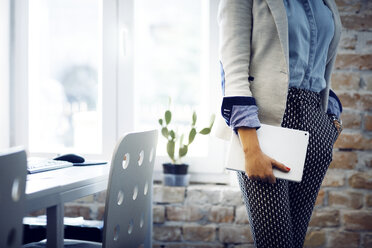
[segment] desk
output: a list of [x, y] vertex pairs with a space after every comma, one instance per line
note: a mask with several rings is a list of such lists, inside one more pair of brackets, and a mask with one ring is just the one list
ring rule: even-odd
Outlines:
[[75, 166], [62, 169], [27, 175], [26, 192], [26, 214], [30, 212], [44, 208], [47, 210], [47, 247], [59, 248], [63, 248], [64, 230], [64, 225], [63, 221], [64, 215], [64, 203], [75, 200], [80, 198], [106, 189], [108, 184], [109, 170], [110, 166], [107, 163], [106, 165], [84, 166]]

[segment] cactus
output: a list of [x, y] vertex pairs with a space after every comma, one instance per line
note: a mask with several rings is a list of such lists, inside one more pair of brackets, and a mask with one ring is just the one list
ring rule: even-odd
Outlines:
[[[197, 120], [197, 115], [195, 111], [193, 112], [190, 130], [188, 133], [188, 139], [186, 143], [184, 143], [184, 134], [179, 135], [175, 130], [169, 128], [172, 118], [172, 113], [170, 110], [166, 110], [164, 114], [164, 118], [160, 118], [158, 121], [161, 127], [161, 132], [163, 136], [167, 139], [167, 153], [171, 160], [173, 164], [181, 163], [181, 158], [187, 155], [189, 145], [193, 142], [195, 138], [198, 133], [202, 135], [208, 135], [211, 131], [212, 127], [214, 123], [215, 115], [212, 115], [211, 117], [209, 126], [204, 128], [197, 132], [196, 124]], [[178, 141], [178, 154], [175, 153], [176, 147]]]

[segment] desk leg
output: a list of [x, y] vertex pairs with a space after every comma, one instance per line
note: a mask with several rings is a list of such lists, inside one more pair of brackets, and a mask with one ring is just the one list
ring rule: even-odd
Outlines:
[[60, 204], [55, 206], [47, 208], [47, 247], [50, 248], [63, 248], [64, 240], [64, 205]]

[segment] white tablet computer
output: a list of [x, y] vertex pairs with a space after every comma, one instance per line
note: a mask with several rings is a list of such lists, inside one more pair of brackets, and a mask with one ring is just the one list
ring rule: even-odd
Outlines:
[[[292, 129], [261, 124], [261, 126], [257, 131], [258, 140], [262, 151], [267, 155], [282, 163], [290, 168], [290, 172], [282, 172], [275, 168], [273, 170], [274, 176], [277, 178], [285, 179], [293, 181], [300, 182], [302, 178], [303, 171], [309, 139], [309, 132]], [[245, 157], [238, 134], [233, 133], [230, 143], [228, 153], [226, 164], [226, 169], [241, 171], [245, 171]]]

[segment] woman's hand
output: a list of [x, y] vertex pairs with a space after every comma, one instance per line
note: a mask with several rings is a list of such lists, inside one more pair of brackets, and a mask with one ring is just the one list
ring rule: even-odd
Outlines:
[[262, 152], [259, 145], [256, 130], [255, 128], [248, 128], [242, 127], [238, 129], [239, 136], [244, 150], [245, 156], [245, 171], [249, 178], [253, 180], [260, 180], [264, 182], [275, 183], [276, 179], [273, 173], [273, 166], [280, 170], [284, 172], [289, 172], [290, 168], [287, 167], [283, 164], [271, 158]]
[[341, 119], [334, 114], [330, 114], [328, 115], [337, 131], [337, 137], [335, 141], [333, 142], [336, 142], [338, 138], [339, 138], [341, 133], [343, 129], [343, 127]]

